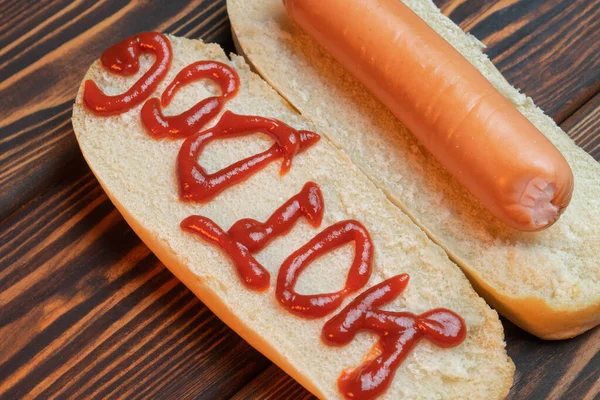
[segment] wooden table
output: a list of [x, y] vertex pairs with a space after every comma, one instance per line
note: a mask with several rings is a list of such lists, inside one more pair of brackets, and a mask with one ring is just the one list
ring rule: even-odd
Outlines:
[[[310, 394], [224, 325], [153, 256], [122, 219], [91, 174], [78, 149], [70, 121], [71, 108], [78, 85], [90, 63], [109, 45], [138, 31], [157, 30], [219, 43], [228, 50], [233, 50], [224, 0], [164, 1], [76, 0], [0, 0], [0, 399], [91, 397], [239, 399], [253, 398], [292, 399], [311, 398]], [[489, 45], [487, 52], [511, 83], [523, 89], [563, 127], [578, 144], [600, 160], [600, 0], [436, 0], [448, 16]], [[516, 399], [569, 398], [597, 398], [600, 391], [600, 328], [572, 340], [559, 342], [543, 342], [504, 321], [508, 351], [518, 367], [510, 397]]]

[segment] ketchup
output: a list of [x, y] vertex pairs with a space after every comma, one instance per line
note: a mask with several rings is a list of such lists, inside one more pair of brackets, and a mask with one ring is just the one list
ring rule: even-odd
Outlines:
[[[293, 157], [298, 153], [305, 150], [317, 142], [321, 138], [318, 134], [308, 131], [297, 131], [280, 121], [263, 117], [238, 115], [227, 110], [215, 126], [207, 130], [199, 132], [187, 138], [183, 144], [178, 155], [178, 172], [180, 196], [182, 200], [198, 202], [207, 202], [229, 187], [243, 181], [263, 168], [270, 163], [280, 158], [284, 159], [281, 169], [281, 174], [287, 173], [291, 167]], [[276, 142], [272, 147], [265, 151], [237, 162], [212, 174], [208, 174], [196, 161], [206, 145], [213, 140], [242, 136], [259, 132], [270, 135]]]
[[295, 223], [303, 215], [314, 228], [318, 228], [322, 221], [324, 210], [324, 202], [320, 188], [316, 183], [308, 182], [303, 188], [301, 192], [292, 197], [273, 213], [265, 223], [262, 223], [253, 219], [243, 219], [239, 220], [232, 225], [228, 232], [231, 238], [245, 247], [253, 253], [261, 251], [265, 247], [276, 237], [284, 235], [290, 231]]
[[243, 282], [248, 288], [259, 291], [263, 291], [269, 288], [270, 274], [259, 262], [254, 259], [247, 248], [231, 239], [218, 225], [208, 218], [196, 215], [192, 215], [184, 219], [180, 225], [182, 230], [195, 234], [216, 245], [228, 254], [235, 264], [237, 271]]
[[154, 32], [146, 32], [128, 38], [116, 44], [104, 52], [101, 57], [101, 64], [111, 72], [123, 76], [131, 76], [139, 71], [139, 58], [141, 53], [151, 53], [155, 55], [156, 59], [153, 65], [130, 89], [120, 95], [110, 96], [104, 94], [92, 80], [87, 80], [84, 85], [83, 102], [88, 109], [97, 115], [106, 116], [121, 114], [131, 109], [146, 100], [156, 89], [158, 85], [165, 77], [170, 67], [173, 55], [170, 42], [164, 35]]
[[[181, 70], [159, 98], [147, 100], [141, 110], [142, 124], [153, 138], [186, 138], [176, 158], [180, 197], [183, 201], [207, 202], [224, 190], [245, 180], [272, 162], [282, 158], [281, 175], [291, 170], [293, 156], [315, 144], [321, 137], [316, 133], [302, 130], [298, 131], [278, 120], [254, 116], [245, 116], [226, 111], [214, 127], [200, 132], [206, 123], [220, 113], [226, 101], [237, 95], [240, 84], [239, 76], [230, 66], [214, 61], [198, 61]], [[324, 343], [331, 346], [342, 346], [351, 342], [359, 331], [367, 330], [380, 336], [379, 342], [360, 367], [342, 372], [338, 380], [338, 388], [344, 397], [355, 400], [369, 400], [383, 394], [390, 385], [397, 369], [419, 341], [424, 338], [441, 347], [458, 346], [466, 338], [466, 327], [462, 318], [450, 310], [439, 308], [417, 315], [407, 312], [392, 312], [379, 309], [400, 295], [408, 284], [409, 275], [403, 274], [391, 278], [363, 292], [323, 326], [321, 337]], [[308, 319], [323, 317], [339, 308], [347, 296], [360, 290], [368, 283], [372, 269], [374, 247], [367, 229], [358, 221], [346, 220], [330, 226], [288, 257], [280, 267], [275, 291], [277, 300], [289, 312]], [[197, 236], [223, 250], [233, 262], [243, 284], [251, 290], [266, 291], [270, 285], [270, 272], [251, 255], [264, 249], [272, 240], [289, 232], [300, 218], [304, 217], [316, 229], [323, 220], [324, 204], [322, 192], [315, 182], [307, 182], [301, 191], [283, 204], [264, 223], [248, 218], [236, 221], [227, 232], [209, 218], [198, 215], [187, 216], [180, 224], [181, 229]], [[101, 58], [102, 65], [117, 75], [130, 76], [139, 70], [140, 53], [152, 53], [157, 57], [152, 67], [125, 93], [115, 96], [106, 96], [91, 79], [85, 82], [83, 100], [87, 108], [97, 115], [113, 115], [125, 112], [146, 100], [165, 77], [171, 64], [172, 54], [169, 40], [161, 33], [143, 33], [122, 41], [104, 52]], [[343, 289], [332, 293], [304, 295], [297, 293], [294, 288], [302, 271], [318, 258], [349, 242], [354, 242], [355, 254]], [[270, 136], [277, 142], [266, 151], [239, 161], [213, 174], [209, 174], [196, 162], [205, 146], [213, 140], [242, 136], [260, 132]], [[161, 112], [184, 85], [201, 79], [211, 79], [220, 86], [221, 94], [203, 99], [189, 110], [175, 116], [166, 116]], [[260, 201], [259, 194], [248, 201]]]
[[[371, 273], [373, 256], [373, 244], [366, 228], [359, 222], [352, 220], [338, 222], [325, 229], [306, 244], [287, 258], [280, 267], [276, 290], [276, 296], [282, 306], [290, 312], [302, 317], [310, 319], [323, 317], [333, 311], [340, 306], [347, 295], [360, 289], [367, 283]], [[342, 290], [331, 293], [311, 295], [303, 295], [295, 292], [294, 287], [301, 272], [312, 262], [316, 259], [351, 241], [355, 241], [355, 256], [349, 271], [345, 286]]]
[[[222, 63], [214, 61], [199, 61], [188, 66], [179, 72], [171, 84], [165, 89], [160, 100], [153, 98], [147, 101], [141, 110], [142, 122], [149, 134], [155, 138], [167, 137], [173, 139], [184, 138], [196, 132], [221, 111], [226, 100], [235, 96], [239, 89], [239, 76], [232, 68]], [[160, 107], [167, 107], [178, 90], [187, 84], [203, 79], [211, 79], [220, 86], [221, 96], [212, 96], [202, 100], [190, 109], [178, 115], [172, 116], [164, 116]]]
[[221, 248], [231, 259], [234, 263], [239, 276], [248, 288], [259, 291], [263, 291], [269, 288], [270, 273], [250, 254], [258, 252], [268, 245], [270, 241], [277, 237], [288, 233], [299, 218], [305, 216], [313, 227], [318, 227], [321, 223], [324, 210], [324, 204], [322, 194], [318, 185], [312, 182], [308, 182], [299, 193], [292, 197], [274, 212], [264, 224], [252, 219], [242, 219], [233, 224], [227, 233], [210, 219], [202, 216], [191, 216], [183, 220], [180, 225], [183, 230], [197, 235]]
[[329, 320], [322, 329], [322, 341], [331, 346], [341, 346], [350, 343], [360, 330], [368, 330], [380, 336], [378, 345], [379, 355], [365, 362], [359, 367], [352, 370], [343, 372], [338, 381], [338, 389], [347, 399], [360, 400], [373, 399], [384, 393], [391, 383], [396, 370], [420, 339], [424, 338], [441, 347], [447, 348], [459, 345], [466, 337], [466, 328], [464, 320], [454, 312], [441, 308], [428, 311], [420, 315], [416, 315], [409, 312], [398, 312], [384, 311], [378, 308], [392, 301], [401, 294], [408, 284], [409, 277], [406, 273], [391, 278], [374, 286], [357, 297], [338, 314]]

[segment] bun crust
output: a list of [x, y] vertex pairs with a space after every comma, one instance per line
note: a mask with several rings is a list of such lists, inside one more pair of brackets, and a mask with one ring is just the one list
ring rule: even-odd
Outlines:
[[[296, 157], [289, 173], [281, 178], [278, 163], [271, 164], [247, 180], [226, 190], [206, 204], [183, 203], [179, 200], [176, 178], [176, 159], [182, 140], [155, 140], [144, 131], [140, 116], [141, 105], [121, 115], [106, 117], [95, 116], [83, 107], [81, 87], [73, 110], [73, 127], [83, 154], [102, 186], [126, 220], [159, 259], [219, 317], [246, 340], [320, 398], [340, 398], [335, 382], [344, 369], [359, 365], [377, 339], [373, 334], [361, 333], [350, 343], [342, 347], [327, 347], [320, 339], [321, 328], [327, 319], [306, 320], [291, 314], [280, 306], [274, 296], [275, 280], [279, 267], [288, 256], [326, 227], [344, 219], [357, 219], [368, 229], [376, 249], [372, 275], [365, 289], [400, 273], [410, 274], [410, 284], [400, 297], [389, 305], [390, 309], [422, 313], [433, 308], [446, 307], [464, 318], [467, 328], [466, 340], [456, 348], [442, 349], [425, 340], [419, 343], [400, 367], [384, 399], [404, 397], [463, 399], [467, 393], [470, 398], [497, 399], [506, 396], [512, 382], [514, 366], [506, 354], [502, 327], [497, 315], [475, 292], [458, 267], [405, 215], [341, 152], [325, 138]], [[293, 196], [309, 181], [317, 182], [323, 193], [325, 212], [320, 230], [301, 218], [289, 233], [277, 239], [255, 256], [271, 275], [270, 289], [263, 293], [249, 290], [242, 284], [229, 258], [217, 248], [181, 230], [179, 222], [191, 215], [203, 215], [226, 229], [239, 219], [250, 218], [263, 221], [286, 200]], [[226, 104], [225, 109], [236, 113], [277, 118], [297, 129], [316, 130], [313, 124], [301, 117], [270, 87], [250, 70], [241, 57], [227, 58], [219, 46], [169, 36], [173, 51], [173, 65], [153, 96], [157, 98], [178, 72], [197, 60], [216, 60], [232, 66], [238, 72], [241, 82], [240, 92]], [[295, 287], [298, 293], [327, 293], [342, 288], [353, 253], [353, 246], [342, 247], [313, 263], [301, 275]], [[273, 142], [264, 135], [253, 135], [209, 144], [199, 159], [206, 171], [215, 171], [233, 162], [266, 149]], [[214, 84], [199, 80], [183, 88], [164, 111], [166, 115], [179, 114], [215, 92]], [[96, 61], [83, 79], [92, 79], [108, 94], [122, 93], [140, 76], [124, 78], [109, 74]], [[140, 74], [151, 65], [152, 57], [142, 57]], [[356, 296], [350, 295], [344, 305]]]

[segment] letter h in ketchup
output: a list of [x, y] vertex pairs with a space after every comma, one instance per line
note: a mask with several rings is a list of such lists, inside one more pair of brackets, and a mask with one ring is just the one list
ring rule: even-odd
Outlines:
[[338, 381], [338, 389], [347, 399], [373, 399], [382, 394], [390, 385], [396, 370], [420, 339], [424, 338], [441, 347], [447, 348], [459, 345], [466, 337], [466, 327], [462, 318], [452, 311], [441, 308], [431, 310], [419, 315], [408, 312], [398, 312], [384, 311], [378, 308], [392, 301], [402, 293], [408, 284], [409, 278], [408, 274], [400, 274], [374, 286], [358, 296], [339, 313], [328, 321], [322, 328], [322, 341], [331, 346], [342, 346], [350, 343], [360, 330], [366, 330], [377, 334], [380, 338], [376, 348], [380, 354], [367, 360], [359, 367], [342, 373]]

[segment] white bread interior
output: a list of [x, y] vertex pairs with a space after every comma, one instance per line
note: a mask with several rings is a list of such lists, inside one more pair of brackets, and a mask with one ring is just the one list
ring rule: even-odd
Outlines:
[[[320, 331], [327, 318], [309, 321], [296, 317], [280, 307], [274, 296], [274, 283], [282, 261], [322, 229], [337, 221], [353, 218], [362, 222], [370, 232], [376, 249], [373, 273], [368, 287], [400, 273], [410, 273], [409, 287], [388, 309], [420, 313], [435, 307], [447, 307], [459, 313], [466, 321], [469, 336], [458, 348], [442, 349], [422, 340], [397, 371], [392, 385], [383, 398], [499, 399], [508, 394], [515, 368], [506, 354], [502, 328], [497, 315], [476, 293], [458, 267], [351, 162], [325, 138], [305, 152], [296, 156], [291, 171], [284, 177], [279, 176], [280, 163], [273, 163], [246, 181], [225, 191], [205, 205], [179, 202], [176, 178], [176, 157], [182, 141], [154, 140], [144, 132], [140, 118], [140, 105], [119, 116], [98, 117], [84, 109], [80, 87], [73, 112], [73, 126], [82, 152], [101, 185], [132, 228], [167, 267], [181, 280], [218, 316], [246, 340], [320, 398], [340, 398], [335, 383], [342, 370], [360, 364], [377, 337], [363, 332], [349, 345], [337, 348], [327, 347], [320, 340]], [[180, 221], [192, 214], [207, 216], [225, 229], [240, 218], [253, 218], [263, 221], [308, 181], [318, 182], [325, 198], [325, 214], [322, 228], [317, 230], [301, 219], [290, 233], [276, 240], [255, 257], [271, 272], [271, 288], [265, 293], [252, 292], [242, 285], [231, 262], [221, 250], [180, 230]], [[159, 86], [156, 97], [181, 69], [198, 60], [217, 60], [235, 67], [241, 78], [240, 93], [224, 107], [237, 113], [279, 118], [297, 129], [314, 129], [314, 125], [301, 116], [265, 82], [252, 72], [241, 57], [235, 56], [230, 61], [219, 46], [170, 36], [175, 58], [167, 77]], [[348, 244], [311, 265], [300, 278], [296, 289], [301, 293], [318, 293], [340, 289], [343, 285], [354, 247]], [[268, 147], [272, 142], [262, 134], [211, 143], [200, 157], [201, 164], [210, 172]], [[150, 66], [153, 57], [142, 56], [140, 73], [125, 79], [106, 72], [97, 61], [91, 67], [83, 80], [92, 79], [108, 94], [122, 93]], [[169, 115], [180, 113], [218, 89], [208, 81], [200, 81], [184, 87], [164, 112]]]
[[471, 35], [465, 33], [439, 10], [431, 0], [402, 0], [468, 59], [481, 73], [557, 146], [571, 165], [575, 179], [575, 189], [570, 206], [555, 225], [541, 232], [525, 233], [507, 227], [488, 212], [421, 146], [413, 136], [393, 115], [287, 16], [281, 0], [262, 0], [258, 1], [228, 0], [228, 11], [238, 49], [261, 75], [339, 148], [346, 152], [354, 163], [401, 209], [407, 214], [460, 265], [480, 294], [502, 314], [527, 331], [546, 339], [563, 339], [582, 333], [600, 322], [600, 164], [580, 148], [526, 96], [510, 85], [482, 51], [484, 45]]

